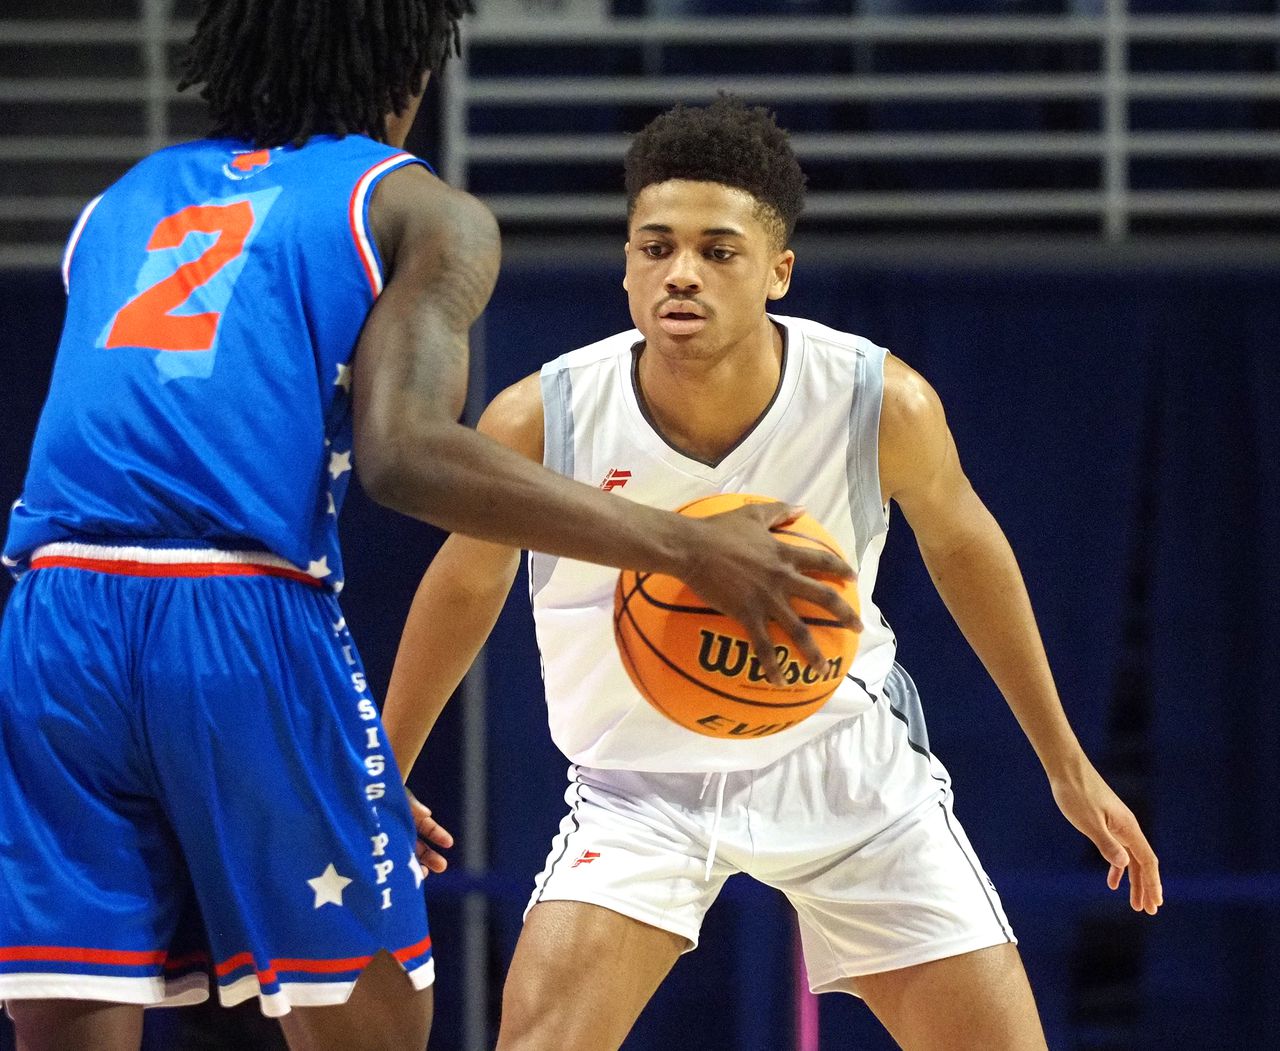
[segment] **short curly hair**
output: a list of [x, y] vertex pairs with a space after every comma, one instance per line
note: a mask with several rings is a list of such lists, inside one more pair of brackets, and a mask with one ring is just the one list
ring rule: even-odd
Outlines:
[[772, 113], [763, 107], [747, 107], [740, 98], [722, 93], [707, 107], [689, 107], [681, 104], [655, 118], [634, 137], [626, 153], [624, 165], [628, 216], [633, 213], [639, 193], [647, 186], [675, 179], [714, 182], [748, 192], [758, 203], [758, 216], [772, 229], [781, 248], [789, 241], [804, 205], [805, 178], [792, 149], [786, 131], [779, 127]]

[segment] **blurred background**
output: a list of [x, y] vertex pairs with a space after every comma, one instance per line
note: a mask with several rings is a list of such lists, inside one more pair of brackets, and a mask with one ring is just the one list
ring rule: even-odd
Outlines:
[[[892, 529], [878, 594], [925, 701], [932, 743], [956, 782], [956, 807], [1018, 930], [1051, 1048], [1090, 1051], [1280, 1048], [1280, 320], [1280, 17], [1274, 0], [484, 0], [464, 30], [465, 52], [435, 88], [409, 146], [492, 206], [505, 228], [505, 269], [475, 336], [470, 417], [496, 392], [559, 353], [630, 326], [620, 281], [625, 228], [620, 163], [627, 135], [676, 101], [705, 102], [725, 88], [777, 110], [811, 179], [792, 292], [779, 308], [888, 345], [939, 389], [969, 474], [1019, 552], [1067, 709], [1088, 752], [1141, 818], [1162, 859], [1167, 903], [1158, 918], [1136, 917], [1104, 886], [1105, 864], [1058, 814], [1029, 746], [935, 595], [905, 526]], [[0, 495], [17, 496], [60, 328], [63, 298], [56, 265], [78, 209], [145, 152], [204, 130], [200, 100], [173, 92], [174, 61], [191, 29], [195, 0], [7, 0], [0, 9], [0, 362], [7, 395], [0, 419]], [[450, 871], [425, 883], [438, 964], [433, 1051], [476, 1051], [493, 1045], [501, 986], [526, 900], [562, 814], [565, 764], [547, 735], [528, 601], [519, 583], [483, 658], [445, 714], [410, 782], [458, 837]], [[893, 1046], [858, 1000], [799, 992], [790, 911], [778, 895], [738, 877], [710, 914], [699, 951], [682, 959], [627, 1041], [626, 1050], [802, 1051]], [[342, 522], [349, 574], [342, 601], [377, 691], [384, 689], [411, 594], [442, 535], [376, 508], [354, 491]], [[251, 1004], [237, 1010], [150, 1011], [147, 1048], [276, 1048], [279, 1038]]]

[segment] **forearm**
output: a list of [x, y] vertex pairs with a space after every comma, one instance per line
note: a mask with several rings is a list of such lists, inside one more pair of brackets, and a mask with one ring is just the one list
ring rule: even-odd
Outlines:
[[923, 543], [920, 549], [935, 585], [948, 610], [1006, 700], [1050, 778], [1066, 776], [1085, 759], [1059, 699], [1024, 582], [1012, 550], [994, 518], [981, 504], [970, 517], [969, 529], [945, 549], [929, 550]]
[[482, 572], [489, 566], [468, 567], [466, 547], [485, 548], [490, 555], [497, 549], [460, 537], [451, 537], [425, 574], [412, 603], [401, 638], [383, 710], [383, 724], [402, 776], [407, 778], [443, 708], [475, 660], [496, 621], [510, 587], [519, 553], [513, 550], [503, 556], [505, 564], [491, 573]]
[[686, 568], [677, 557], [695, 547], [687, 538], [701, 524], [623, 499], [556, 474], [479, 433], [451, 422], [423, 424], [394, 438], [404, 454], [396, 456], [393, 476], [381, 479], [374, 496], [383, 504], [446, 529], [515, 548], [526, 548], [600, 564], [680, 574]]

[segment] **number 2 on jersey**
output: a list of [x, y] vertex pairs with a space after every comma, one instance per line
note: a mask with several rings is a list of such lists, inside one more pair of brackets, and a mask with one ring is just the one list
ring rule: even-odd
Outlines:
[[217, 238], [196, 258], [180, 264], [171, 274], [143, 289], [118, 312], [110, 328], [105, 344], [106, 348], [137, 347], [180, 352], [209, 350], [213, 345], [222, 313], [218, 310], [178, 316], [173, 313], [242, 252], [255, 223], [254, 209], [248, 200], [240, 200], [226, 205], [191, 205], [159, 221], [147, 244], [148, 252], [179, 248], [190, 233], [215, 234]]

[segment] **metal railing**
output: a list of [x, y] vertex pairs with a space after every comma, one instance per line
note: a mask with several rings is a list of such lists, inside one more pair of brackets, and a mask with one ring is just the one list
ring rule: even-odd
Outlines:
[[[1114, 241], [1130, 237], [1152, 218], [1172, 229], [1226, 229], [1245, 220], [1280, 221], [1280, 181], [1264, 165], [1280, 157], [1279, 16], [1129, 16], [1125, 0], [1108, 0], [1102, 16], [875, 17], [474, 21], [464, 32], [464, 55], [447, 71], [442, 116], [442, 172], [450, 181], [478, 192], [507, 224], [528, 227], [616, 223], [622, 214], [618, 163], [641, 116], [681, 101], [706, 101], [723, 89], [774, 107], [824, 107], [833, 114], [822, 128], [796, 130], [792, 140], [812, 180], [806, 215], [837, 226], [916, 229], [968, 219], [1013, 232], [1032, 224], [1064, 223]], [[88, 21], [0, 19], [0, 220], [0, 265], [50, 265], [81, 205], [135, 158], [200, 128], [199, 98], [177, 96], [169, 72], [169, 51], [190, 36], [192, 23], [171, 19], [169, 0], [142, 0], [138, 18]], [[990, 67], [980, 72], [908, 72], [880, 58], [893, 49], [933, 47], [960, 56], [1030, 46], [1048, 56], [1041, 69]], [[848, 112], [876, 113], [913, 105], [967, 109], [1021, 106], [1033, 126], [912, 127], [906, 119], [845, 125]], [[1220, 49], [1225, 45], [1273, 56], [1237, 69], [1134, 69], [1136, 48]], [[1231, 103], [1262, 115], [1245, 126], [1141, 126], [1134, 108], [1155, 103], [1200, 108]], [[761, 47], [852, 55], [845, 68], [760, 69]], [[1146, 164], [1212, 165], [1218, 176], [1135, 185], [1135, 167]], [[554, 49], [579, 56], [566, 72], [514, 76], [504, 71]], [[956, 167], [993, 172], [1033, 169], [1026, 183], [947, 176]], [[715, 72], [689, 71], [668, 57], [698, 52], [716, 57]], [[1076, 127], [1056, 127], [1036, 115], [1049, 106], [1074, 106]], [[88, 49], [96, 58], [68, 76], [46, 71]], [[603, 74], [593, 56], [608, 50], [629, 72]], [[1238, 184], [1220, 172], [1261, 165], [1262, 175]]]
[[[536, 21], [472, 27], [462, 61], [448, 75], [445, 177], [466, 187], [485, 166], [553, 167], [621, 159], [627, 142], [623, 133], [484, 133], [473, 130], [477, 114], [506, 107], [573, 106], [580, 111], [623, 105], [665, 107], [675, 101], [702, 102], [724, 89], [764, 105], [886, 104], [920, 102], [1075, 102], [1096, 106], [1096, 130], [847, 131], [839, 128], [791, 135], [802, 164], [822, 161], [852, 164], [890, 160], [913, 164], [943, 161], [1092, 161], [1098, 166], [1093, 186], [1069, 189], [1036, 188], [811, 189], [805, 215], [835, 221], [971, 218], [1006, 220], [1085, 218], [1111, 241], [1127, 237], [1138, 217], [1203, 220], [1280, 216], [1280, 186], [1133, 188], [1132, 163], [1139, 159], [1253, 160], [1280, 157], [1280, 132], [1261, 128], [1217, 130], [1194, 127], [1144, 130], [1132, 127], [1131, 107], [1142, 101], [1273, 103], [1280, 98], [1280, 76], [1274, 72], [1132, 71], [1129, 55], [1138, 45], [1280, 44], [1280, 16], [1130, 17], [1124, 0], [1108, 0], [1105, 16], [712, 19], [567, 25]], [[937, 44], [956, 49], [1009, 43], [1092, 48], [1097, 68], [1086, 72], [1004, 72], [916, 74], [872, 71], [837, 73], [512, 77], [476, 73], [472, 57], [477, 50], [576, 44], [597, 47], [627, 45], [642, 49], [698, 45], [720, 49], [792, 45], [846, 46], [863, 54], [887, 44]], [[487, 194], [486, 201], [508, 222], [572, 224], [622, 215], [619, 194], [516, 191]]]

